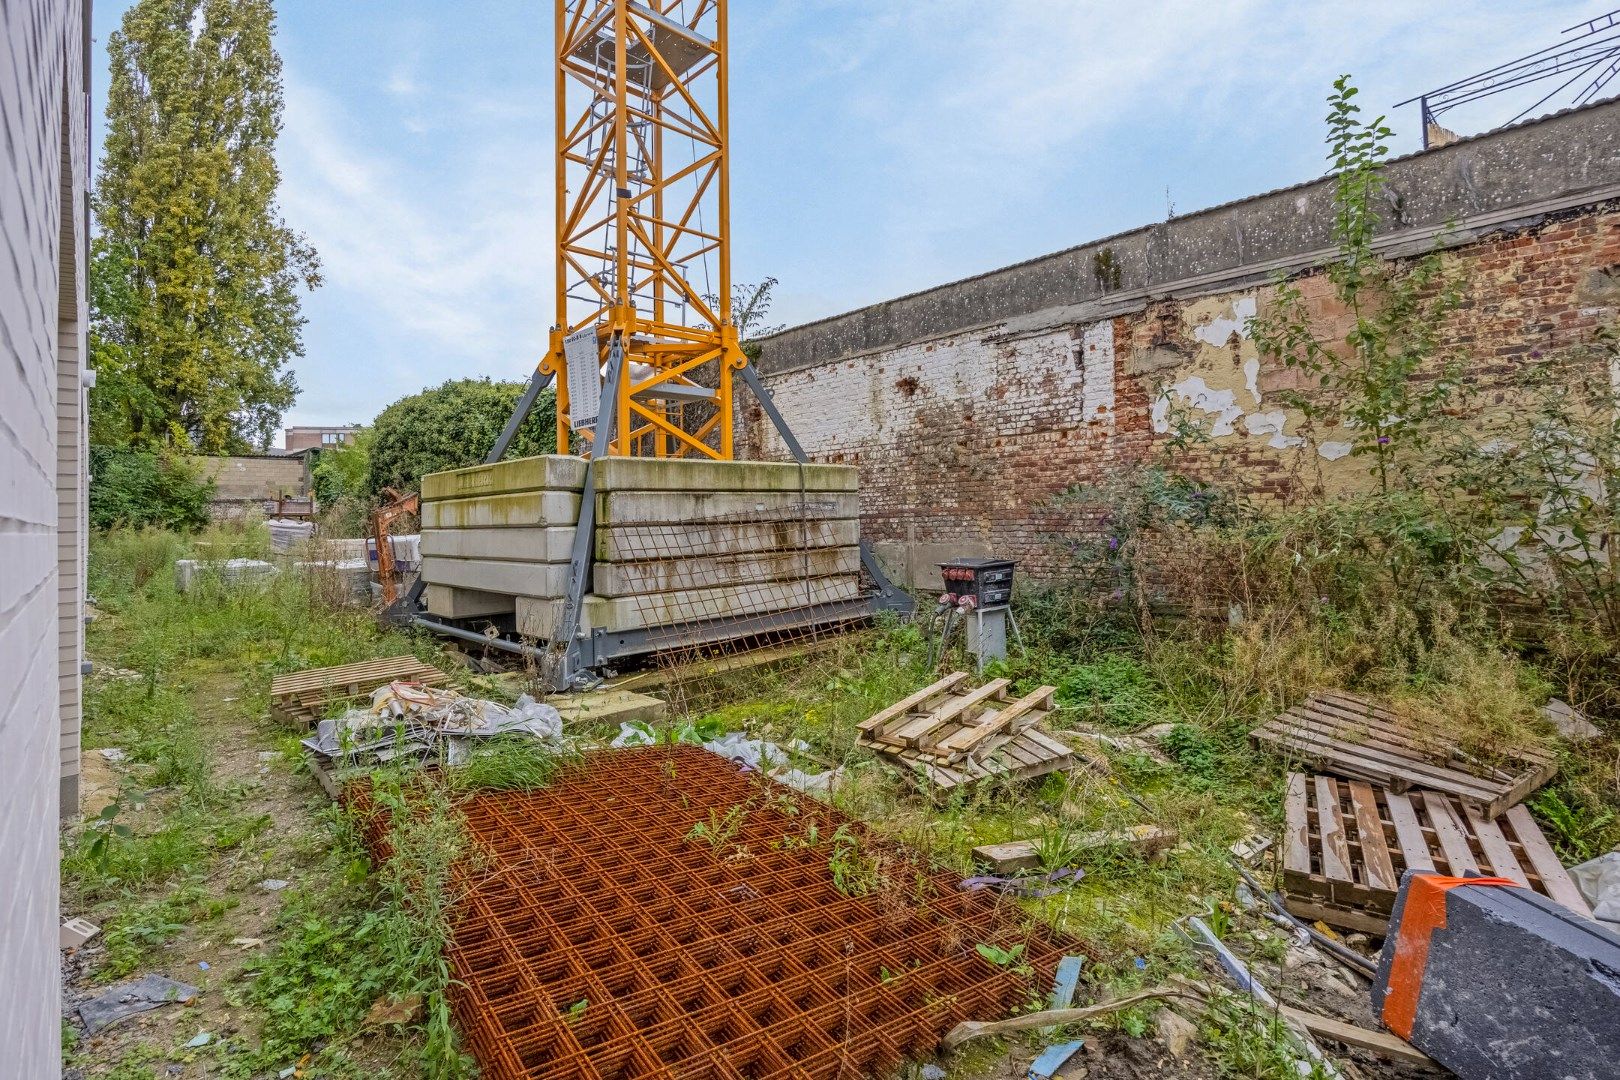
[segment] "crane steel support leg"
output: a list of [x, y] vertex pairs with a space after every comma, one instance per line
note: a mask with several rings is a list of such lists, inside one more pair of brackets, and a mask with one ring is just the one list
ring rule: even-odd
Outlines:
[[[880, 609], [904, 615], [912, 615], [916, 610], [916, 602], [912, 597], [890, 581], [878, 562], [868, 541], [863, 538], [858, 542], [862, 565], [879, 589], [877, 604]], [[808, 464], [808, 457], [777, 408], [771, 394], [761, 381], [754, 365], [750, 363], [742, 368], [739, 373], [774, 426], [792, 456], [800, 464]]]
[[[551, 373], [537, 370], [531, 379], [525, 391], [518, 401], [511, 417], [485, 460], [485, 464], [495, 464], [503, 459], [517, 432], [528, 417], [538, 396], [552, 383], [555, 376]], [[564, 452], [561, 448], [558, 452]]]
[[592, 445], [592, 457], [586, 464], [578, 520], [571, 550], [568, 593], [562, 615], [555, 630], [550, 653], [553, 658], [550, 671], [544, 673], [553, 690], [568, 691], [586, 668], [578, 637], [578, 633], [584, 598], [589, 590], [594, 552], [595, 496], [596, 465], [606, 457], [615, 433], [624, 357], [621, 336], [616, 332], [610, 342], [607, 369]]

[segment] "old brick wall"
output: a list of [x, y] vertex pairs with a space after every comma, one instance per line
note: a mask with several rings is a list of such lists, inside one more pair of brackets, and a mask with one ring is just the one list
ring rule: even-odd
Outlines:
[[[1251, 494], [1278, 500], [1366, 482], [1366, 462], [1349, 457], [1347, 432], [1314, 429], [1282, 400], [1285, 390], [1305, 389], [1298, 372], [1259, 357], [1245, 324], [1274, 294], [1253, 267], [1240, 264], [1194, 285], [1153, 290], [1105, 315], [1097, 303], [1062, 304], [960, 330], [819, 361], [812, 358], [858, 342], [870, 330], [819, 324], [766, 340], [762, 367], [768, 389], [810, 458], [861, 465], [863, 532], [890, 567], [921, 586], [937, 580], [932, 562], [952, 554], [999, 554], [1023, 560], [1029, 572], [1050, 576], [1064, 568], [1055, 539], [1097, 528], [1096, 513], [1052, 504], [1054, 496], [1078, 484], [1094, 484], [1119, 466], [1160, 460], [1174, 425], [1190, 420], [1211, 438], [1175, 459], [1178, 470], [1236, 480]], [[1467, 282], [1463, 305], [1450, 320], [1447, 345], [1465, 351], [1470, 381], [1487, 394], [1519, 365], [1585, 341], [1620, 309], [1620, 200], [1620, 154], [1608, 147], [1590, 200], [1538, 211], [1536, 193], [1524, 193], [1524, 215], [1503, 206], [1493, 218], [1418, 237], [1396, 230], [1382, 243], [1390, 257], [1411, 257], [1445, 243], [1447, 264]], [[1346, 320], [1323, 274], [1296, 266], [1296, 280], [1322, 330], [1343, 333]], [[741, 405], [745, 452], [765, 458], [786, 458], [786, 449], [755, 404]], [[1001, 298], [993, 280], [982, 279], [989, 307]], [[1585, 155], [1582, 178], [1592, 181], [1591, 155]]]
[[309, 493], [309, 478], [305, 457], [300, 456], [237, 456], [199, 457], [191, 459], [202, 475], [215, 483], [214, 502], [218, 514], [228, 514], [248, 504], [256, 506], [266, 500], [279, 498], [306, 498]]
[[88, 40], [83, 0], [33, 0], [0, 4], [0, 478], [0, 688], [0, 869], [0, 1074], [50, 1078], [60, 1075], [58, 936], [58, 814], [75, 810], [76, 794], [82, 552], [82, 385], [79, 368], [85, 322], [83, 269], [89, 232], [84, 219], [88, 108], [83, 79]]

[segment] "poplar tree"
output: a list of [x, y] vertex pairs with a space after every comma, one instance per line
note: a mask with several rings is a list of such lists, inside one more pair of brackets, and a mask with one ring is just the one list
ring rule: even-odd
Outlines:
[[108, 41], [111, 75], [106, 108], [107, 130], [94, 204], [99, 229], [91, 266], [93, 348], [99, 383], [92, 393], [92, 440], [103, 443], [224, 453], [265, 445], [298, 392], [288, 362], [303, 354], [300, 291], [320, 284], [318, 256], [303, 236], [287, 226], [275, 201], [280, 178], [274, 154], [282, 113], [281, 63], [273, 45], [275, 15], [272, 0], [137, 0]]

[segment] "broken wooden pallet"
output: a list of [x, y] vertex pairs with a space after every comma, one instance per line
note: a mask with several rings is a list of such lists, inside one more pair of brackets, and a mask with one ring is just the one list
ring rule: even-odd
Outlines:
[[419, 683], [426, 686], [442, 686], [450, 681], [446, 674], [409, 654], [333, 667], [303, 670], [273, 677], [271, 688], [271, 714], [273, 719], [312, 726], [337, 702], [362, 697], [391, 682], [398, 681]]
[[1592, 915], [1584, 899], [1524, 806], [1513, 806], [1495, 822], [1465, 801], [1431, 791], [1391, 792], [1363, 781], [1292, 773], [1288, 777], [1283, 865], [1286, 906], [1297, 916], [1370, 933], [1384, 934], [1403, 872], [1413, 869], [1460, 877], [1471, 871], [1509, 879], [1543, 894], [1584, 917]]
[[937, 788], [947, 789], [993, 777], [1025, 779], [1072, 767], [1079, 760], [1072, 749], [1038, 729], [1038, 723], [1051, 712], [1055, 687], [1045, 686], [1015, 701], [1009, 696], [1007, 679], [997, 679], [975, 689], [967, 685], [968, 674], [958, 671], [884, 709], [858, 725], [858, 742], [893, 758]]
[[1502, 768], [1470, 757], [1459, 750], [1446, 751], [1422, 744], [1396, 715], [1361, 697], [1343, 693], [1319, 693], [1251, 732], [1252, 738], [1295, 760], [1309, 761], [1337, 775], [1376, 784], [1398, 793], [1417, 787], [1456, 796], [1492, 820], [1549, 780], [1558, 770], [1554, 759], [1543, 751], [1526, 749], [1513, 754], [1510, 768]]

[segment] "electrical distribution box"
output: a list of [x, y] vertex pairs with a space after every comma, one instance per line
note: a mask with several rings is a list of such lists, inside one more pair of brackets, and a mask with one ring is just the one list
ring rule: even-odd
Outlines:
[[1008, 606], [1011, 600], [1015, 560], [988, 558], [960, 558], [940, 563], [945, 589], [953, 602], [971, 596], [978, 610]]

